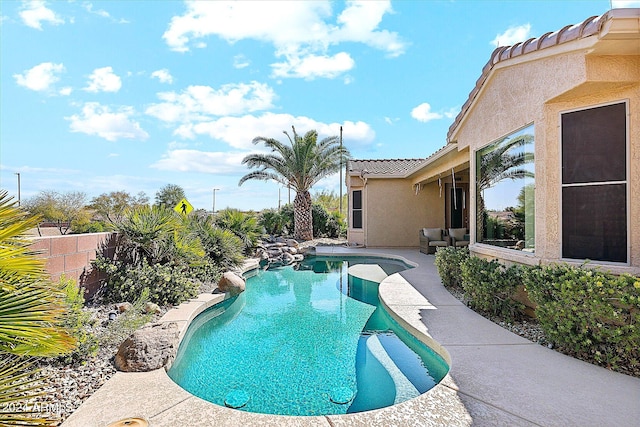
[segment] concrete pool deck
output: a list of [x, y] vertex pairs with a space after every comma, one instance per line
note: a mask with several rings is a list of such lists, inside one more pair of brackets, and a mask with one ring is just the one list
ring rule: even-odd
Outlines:
[[[144, 373], [118, 373], [76, 410], [62, 425], [70, 427], [103, 426], [128, 417], [145, 418], [151, 426], [466, 426], [474, 425], [543, 426], [640, 426], [640, 379], [620, 374], [568, 357], [511, 333], [467, 308], [443, 287], [434, 265], [434, 255], [425, 255], [414, 249], [356, 249], [336, 247], [317, 247], [317, 255], [388, 255], [403, 258], [419, 266], [390, 276], [381, 283], [380, 298], [391, 313], [403, 326], [416, 334], [430, 337], [445, 349], [451, 359], [451, 371], [440, 384], [417, 398], [383, 409], [355, 414], [312, 417], [287, 417], [248, 413], [214, 405], [190, 394], [174, 383], [163, 369]], [[171, 310], [168, 314], [173, 321], [183, 322], [194, 317], [201, 309], [197, 307], [210, 305], [223, 296], [219, 295], [214, 298], [206, 296], [182, 306], [186, 311]]]

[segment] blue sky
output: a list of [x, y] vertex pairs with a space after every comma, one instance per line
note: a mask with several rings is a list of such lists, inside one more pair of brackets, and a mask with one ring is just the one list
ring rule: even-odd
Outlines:
[[[211, 209], [214, 187], [216, 191], [216, 209], [227, 207], [258, 210], [278, 206], [278, 184], [249, 181], [239, 188], [238, 179], [249, 171], [241, 162], [244, 155], [264, 149], [251, 143], [256, 135], [286, 140], [283, 131], [294, 125], [299, 134], [315, 128], [321, 136], [337, 135], [343, 125], [343, 141], [355, 159], [425, 158], [445, 144], [447, 131], [496, 46], [523, 41], [603, 13], [612, 7], [640, 7], [640, 1], [445, 1], [349, 2], [301, 1], [270, 2], [94, 1], [0, 1], [0, 187], [17, 195], [17, 172], [21, 179], [21, 195], [24, 200], [43, 190], [84, 191], [89, 198], [112, 191], [144, 192], [153, 200], [156, 192], [167, 183], [180, 185], [195, 208]], [[313, 190], [339, 191], [338, 175], [322, 180]], [[281, 200], [287, 202], [287, 191], [282, 189]]]

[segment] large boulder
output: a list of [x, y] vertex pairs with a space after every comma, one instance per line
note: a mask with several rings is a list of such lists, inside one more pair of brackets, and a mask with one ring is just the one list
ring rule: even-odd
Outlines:
[[136, 331], [121, 344], [115, 357], [115, 365], [118, 370], [126, 372], [145, 372], [154, 370], [164, 367], [168, 370], [175, 359], [179, 343], [179, 331], [177, 323], [156, 323]]
[[233, 297], [245, 291], [246, 284], [244, 278], [235, 273], [231, 272], [225, 272], [220, 279], [218, 283], [218, 290], [222, 292], [229, 292]]

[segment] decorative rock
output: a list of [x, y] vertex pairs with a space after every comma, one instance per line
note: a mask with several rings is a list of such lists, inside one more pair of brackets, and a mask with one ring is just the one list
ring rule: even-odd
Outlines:
[[160, 313], [161, 311], [160, 307], [156, 304], [151, 302], [147, 302], [145, 306], [145, 312], [148, 313], [152, 313], [157, 314], [155, 313]]
[[277, 237], [275, 240], [276, 243], [282, 243], [286, 244], [286, 239], [285, 239], [282, 237]]
[[218, 289], [223, 292], [227, 292], [234, 296], [238, 295], [244, 291], [246, 286], [245, 281], [242, 277], [235, 273], [231, 272], [225, 272], [218, 282]]
[[288, 265], [293, 263], [294, 261], [295, 263], [295, 257], [292, 255], [288, 253], [283, 253], [282, 256], [282, 260], [284, 264]]
[[132, 305], [132, 304], [128, 302], [124, 302], [124, 303], [117, 304], [118, 312], [121, 313], [131, 310], [133, 306]]
[[293, 254], [294, 260], [294, 262], [300, 262], [304, 261], [304, 255], [300, 254], [295, 254], [294, 256]]
[[115, 357], [115, 365], [118, 370], [126, 372], [146, 372], [165, 367], [168, 371], [176, 355], [179, 343], [179, 331], [177, 323], [158, 323], [142, 328], [135, 332], [121, 344]]
[[294, 239], [288, 239], [287, 238], [286, 243], [289, 247], [297, 248], [299, 247], [299, 243]]

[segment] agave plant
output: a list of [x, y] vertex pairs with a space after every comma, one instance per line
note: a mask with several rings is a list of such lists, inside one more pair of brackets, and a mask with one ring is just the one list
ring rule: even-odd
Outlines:
[[[75, 339], [60, 326], [65, 311], [64, 292], [47, 278], [43, 263], [29, 247], [31, 243], [23, 237], [27, 230], [37, 226], [39, 218], [29, 216], [19, 208], [5, 190], [0, 190], [0, 408], [12, 408], [12, 404], [33, 395], [38, 388], [33, 360], [28, 356], [54, 356], [67, 353], [74, 349]], [[50, 420], [34, 417], [28, 410], [17, 409], [6, 411], [0, 411], [0, 425], [32, 426], [50, 425]], [[16, 405], [15, 408], [24, 408], [24, 405]]]

